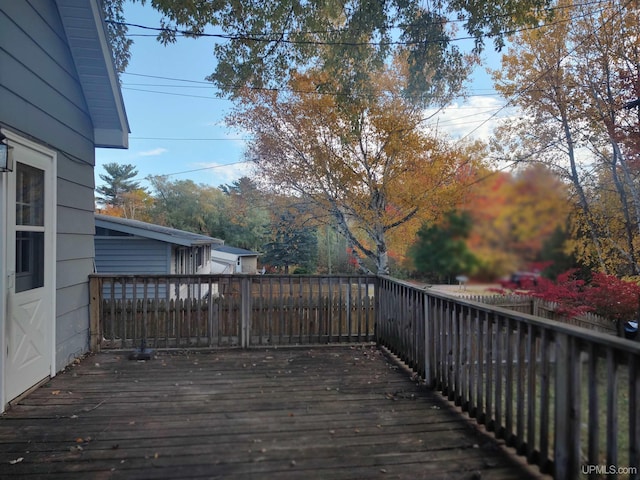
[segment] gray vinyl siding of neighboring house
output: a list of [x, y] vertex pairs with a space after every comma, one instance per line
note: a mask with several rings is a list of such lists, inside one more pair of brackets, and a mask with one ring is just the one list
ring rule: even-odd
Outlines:
[[[162, 242], [148, 239], [124, 237], [96, 237], [95, 239], [96, 253], [96, 270], [100, 273], [133, 274], [166, 274], [170, 272], [171, 245]], [[121, 238], [125, 238], [124, 242]]]
[[[96, 272], [126, 275], [155, 274], [166, 274], [170, 271], [171, 245], [156, 240], [132, 237], [107, 236], [103, 237], [95, 236], [96, 259]], [[112, 294], [112, 284], [106, 281], [103, 292], [108, 299]], [[115, 298], [122, 298], [123, 294], [120, 283], [113, 287]], [[137, 284], [136, 293], [137, 298], [144, 298], [144, 284]], [[128, 284], [125, 295], [129, 299], [133, 298], [133, 286]], [[159, 298], [164, 298], [167, 292], [163, 285], [158, 292]]]
[[90, 114], [74, 60], [66, 40], [67, 36], [58, 9], [60, 4], [73, 2], [56, 2], [49, 0], [1, 0], [0, 6], [0, 123], [25, 136], [56, 151], [57, 188], [56, 317], [56, 371], [61, 370], [75, 357], [87, 351], [89, 332], [89, 308], [88, 275], [93, 272], [94, 196], [95, 132], [97, 127]]

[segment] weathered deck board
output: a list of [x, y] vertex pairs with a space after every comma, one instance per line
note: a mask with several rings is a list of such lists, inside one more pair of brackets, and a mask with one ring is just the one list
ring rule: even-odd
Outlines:
[[159, 354], [149, 362], [129, 361], [125, 355], [105, 353], [89, 357], [28, 396], [0, 419], [0, 478], [126, 479], [210, 478], [403, 479], [509, 479], [534, 478], [485, 436], [476, 431], [435, 394], [418, 385], [373, 347], [341, 347], [293, 349], [231, 350], [194, 354]]

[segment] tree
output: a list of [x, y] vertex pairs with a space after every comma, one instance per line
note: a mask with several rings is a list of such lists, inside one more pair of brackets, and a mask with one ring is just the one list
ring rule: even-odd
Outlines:
[[562, 2], [554, 22], [543, 29], [518, 34], [503, 62], [503, 71], [494, 73], [499, 89], [523, 110], [523, 116], [509, 125], [506, 135], [514, 141], [503, 143], [506, 151], [515, 152], [515, 159], [527, 157], [550, 164], [571, 183], [575, 208], [572, 218], [575, 254], [581, 262], [610, 273], [640, 275], [640, 258], [637, 246], [640, 236], [640, 189], [638, 185], [638, 118], [622, 108], [628, 99], [638, 98], [640, 83], [640, 51], [637, 47], [640, 36], [640, 12], [631, 4], [621, 5], [617, 2], [602, 2], [600, 9]]
[[467, 247], [466, 242], [472, 227], [472, 220], [468, 213], [451, 211], [447, 214], [442, 222], [434, 223], [425, 223], [417, 233], [417, 240], [409, 251], [418, 272], [426, 274], [440, 284], [443, 280], [447, 283], [451, 283], [453, 276], [464, 274], [468, 275], [472, 274], [477, 264], [477, 260]]
[[572, 253], [567, 251], [567, 247], [568, 233], [566, 227], [557, 226], [551, 236], [544, 241], [540, 255], [541, 261], [549, 264], [543, 271], [543, 275], [548, 278], [554, 280], [562, 273], [571, 270], [579, 268], [580, 266]]
[[[244, 1], [240, 2], [223, 1], [149, 0], [149, 4], [163, 14], [158, 31], [158, 38], [162, 43], [174, 42], [178, 35], [195, 36], [205, 34], [206, 27], [211, 26], [222, 33], [214, 35], [224, 40], [215, 45], [216, 69], [210, 78], [220, 90], [234, 97], [237, 88], [244, 86], [255, 88], [278, 88], [288, 81], [291, 74], [311, 65], [322, 68], [334, 78], [339, 79], [340, 91], [346, 95], [366, 91], [370, 67], [377, 70], [392, 57], [405, 55], [411, 76], [405, 92], [413, 92], [414, 100], [429, 96], [447, 84], [441, 82], [443, 72], [459, 68], [462, 56], [454, 42], [457, 25], [461, 24], [474, 40], [477, 51], [483, 47], [485, 38], [493, 38], [495, 47], [502, 47], [504, 35], [522, 25], [533, 26], [548, 15], [549, 0], [498, 0], [491, 2], [469, 2], [465, 0], [436, 1], [428, 4], [398, 0], [354, 0], [347, 2], [290, 0], [273, 2]], [[127, 25], [122, 22], [122, 0], [104, 0], [111, 8], [107, 9], [107, 20], [121, 28], [112, 32], [124, 37]], [[130, 45], [121, 41], [114, 51], [126, 54]]]
[[566, 186], [553, 171], [541, 164], [527, 164], [512, 172], [493, 171], [484, 168], [478, 171], [464, 203], [464, 208], [470, 215], [473, 220], [473, 227], [467, 243], [469, 248], [479, 260], [478, 272], [481, 277], [491, 280], [517, 270], [521, 270], [530, 263], [540, 260], [544, 243], [557, 228], [566, 228], [567, 223], [569, 194]]
[[121, 207], [124, 202], [124, 194], [133, 192], [141, 189], [139, 182], [133, 180], [138, 174], [134, 165], [128, 164], [119, 164], [114, 162], [104, 164], [105, 174], [99, 174], [99, 178], [106, 183], [96, 188], [98, 203], [110, 207]]
[[134, 41], [127, 37], [128, 28], [125, 22], [123, 7], [125, 0], [101, 0], [104, 16], [107, 21], [107, 26], [108, 36], [110, 40], [112, 53], [116, 71], [121, 73], [125, 71], [131, 56], [130, 49]]
[[269, 203], [268, 199], [258, 188], [257, 184], [248, 177], [243, 177], [227, 185], [223, 185], [219, 187], [225, 196], [224, 202], [225, 208], [223, 212], [222, 237], [228, 243], [238, 247], [259, 251], [267, 240], [265, 229], [269, 223], [269, 213], [267, 207]]
[[283, 211], [275, 217], [269, 229], [270, 241], [263, 246], [262, 263], [276, 267], [282, 267], [285, 273], [289, 273], [289, 266], [297, 266], [308, 272], [316, 271], [318, 252], [318, 242], [317, 229], [301, 222], [301, 218], [308, 217], [300, 206], [294, 206], [291, 208]]
[[113, 206], [107, 205], [99, 211], [101, 213], [107, 215], [149, 222], [153, 221], [153, 211], [154, 199], [145, 189], [139, 189], [129, 192], [123, 193], [121, 197], [123, 202], [118, 206]]
[[165, 176], [153, 176], [148, 178], [154, 191], [154, 205], [152, 216], [154, 223], [178, 229], [220, 238], [223, 231], [223, 213], [226, 208], [224, 201], [224, 194], [218, 189], [204, 185], [198, 185], [190, 180], [169, 181]]
[[152, 221], [152, 214], [154, 199], [145, 189], [138, 189], [130, 192], [127, 192], [122, 195], [122, 202], [121, 209], [125, 218], [128, 218], [148, 222]]
[[292, 84], [291, 92], [244, 90], [241, 103], [228, 119], [234, 126], [251, 132], [254, 138], [248, 149], [247, 156], [274, 190], [300, 198], [334, 221], [339, 232], [360, 255], [371, 259], [378, 273], [388, 273], [388, 235], [396, 229], [412, 224], [414, 233], [424, 218], [438, 214], [454, 201], [463, 168], [472, 161], [425, 131], [422, 126], [422, 110], [397, 94], [401, 84], [397, 71], [389, 69], [372, 79], [377, 88], [376, 94], [368, 98], [366, 103], [343, 104], [331, 95], [295, 93], [314, 91], [318, 85], [331, 81], [323, 74], [299, 75]]

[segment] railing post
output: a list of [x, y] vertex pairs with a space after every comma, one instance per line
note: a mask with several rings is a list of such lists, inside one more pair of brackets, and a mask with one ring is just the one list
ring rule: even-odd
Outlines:
[[580, 373], [579, 353], [575, 347], [574, 342], [565, 334], [558, 334], [556, 338], [556, 347], [555, 368], [556, 372], [555, 401], [555, 429], [554, 452], [554, 478], [577, 478], [579, 473], [579, 461], [580, 427], [579, 423], [580, 411], [580, 397], [578, 385]]
[[424, 382], [431, 387], [435, 387], [434, 376], [432, 370], [433, 361], [432, 361], [434, 352], [432, 348], [433, 342], [433, 328], [431, 315], [432, 311], [430, 299], [426, 292], [422, 292], [424, 299], [424, 343], [425, 347], [424, 354]]
[[241, 333], [240, 331], [241, 339], [241, 347], [247, 349], [250, 345], [250, 337], [251, 333], [250, 329], [251, 321], [251, 280], [249, 276], [245, 276], [241, 278], [241, 296], [240, 300], [241, 304]]
[[100, 345], [101, 323], [100, 314], [102, 299], [102, 280], [99, 278], [92, 277], [89, 279], [90, 283], [90, 303], [89, 307], [90, 321], [90, 352], [100, 352]]
[[381, 328], [382, 309], [382, 305], [380, 297], [381, 293], [381, 285], [382, 279], [378, 274], [375, 279], [374, 290], [374, 339], [378, 348], [381, 344], [380, 339], [382, 333]]

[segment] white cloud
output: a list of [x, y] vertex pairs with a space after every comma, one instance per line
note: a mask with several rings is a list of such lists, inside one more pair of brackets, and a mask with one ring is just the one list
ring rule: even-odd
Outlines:
[[203, 183], [210, 184], [216, 187], [223, 184], [229, 184], [245, 176], [250, 177], [253, 175], [252, 166], [249, 162], [234, 162], [229, 164], [225, 164], [217, 162], [202, 162], [195, 165], [195, 169], [202, 169], [200, 180], [194, 180], [198, 183]]
[[515, 114], [515, 109], [511, 107], [505, 109], [503, 100], [492, 96], [472, 96], [460, 103], [454, 104], [441, 110], [431, 109], [425, 112], [427, 117], [431, 117], [427, 124], [432, 128], [445, 133], [455, 140], [464, 138], [488, 141], [492, 134], [494, 129], [499, 125], [500, 121]]
[[163, 154], [167, 152], [168, 150], [164, 148], [156, 148], [151, 150], [140, 152], [139, 151], [138, 156], [146, 157], [149, 156], [158, 156]]

